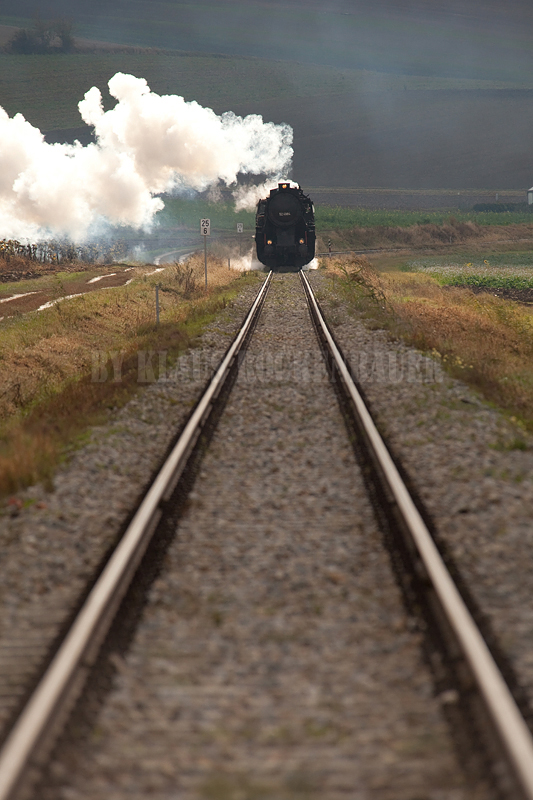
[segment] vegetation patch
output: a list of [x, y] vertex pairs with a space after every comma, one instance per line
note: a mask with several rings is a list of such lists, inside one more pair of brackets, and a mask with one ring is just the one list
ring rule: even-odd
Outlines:
[[533, 276], [526, 277], [515, 275], [511, 276], [507, 275], [492, 275], [473, 274], [461, 276], [445, 276], [440, 279], [440, 283], [444, 285], [461, 286], [474, 288], [495, 289], [529, 289], [533, 288]]
[[[533, 302], [533, 270], [531, 270], [531, 253], [524, 254], [526, 263], [519, 268], [512, 263], [495, 265], [494, 261], [503, 260], [495, 258], [485, 259], [482, 264], [467, 262], [461, 265], [455, 264], [444, 265], [435, 263], [418, 267], [427, 274], [431, 274], [442, 286], [453, 286], [469, 288], [475, 293], [484, 292], [491, 292], [498, 296], [530, 304]], [[401, 266], [402, 271], [410, 271], [409, 264]]]
[[[513, 274], [522, 275], [527, 274], [529, 268], [533, 268], [533, 252], [526, 250], [514, 250], [504, 249], [501, 253], [494, 250], [488, 255], [482, 255], [478, 252], [466, 251], [459, 253], [455, 252], [448, 257], [441, 255], [428, 255], [405, 258], [405, 266], [403, 271], [413, 272], [422, 271], [435, 275], [452, 273], [457, 274], [466, 274], [470, 271], [486, 274], [494, 274], [496, 268], [502, 268], [502, 274]], [[516, 268], [515, 273], [511, 272], [512, 268]]]
[[[456, 260], [458, 247], [478, 252], [465, 254], [465, 265], [473, 265], [477, 261], [480, 268], [487, 266], [481, 253], [490, 249], [491, 264], [494, 249], [500, 247], [508, 250], [514, 243], [526, 252], [528, 246], [533, 250], [533, 222], [503, 226], [481, 223], [475, 214], [462, 214], [462, 220], [454, 216], [446, 218], [444, 214], [433, 214], [437, 218], [445, 218], [443, 224], [415, 222], [423, 215], [413, 212], [364, 212], [370, 217], [396, 220], [398, 224], [346, 228], [341, 225], [329, 228], [324, 225], [324, 207], [317, 209], [317, 251], [323, 253], [328, 250], [328, 239], [332, 242], [333, 253], [351, 250], [388, 250], [411, 251], [404, 259], [404, 270], [432, 270], [436, 273], [442, 272], [442, 256], [437, 261], [429, 255], [423, 259], [412, 258], [412, 251], [418, 250], [427, 253], [454, 253], [450, 257]], [[517, 258], [514, 263], [533, 263], [533, 252], [514, 253]], [[359, 213], [359, 209], [342, 209], [348, 219], [348, 213], [355, 219]], [[496, 254], [497, 262], [504, 267], [505, 254]], [[460, 267], [456, 262], [448, 266]]]
[[415, 211], [388, 209], [347, 208], [340, 206], [318, 206], [317, 211], [317, 219], [323, 227], [334, 229], [379, 229], [382, 235], [394, 236], [396, 229], [422, 227], [434, 235], [436, 229], [446, 228], [444, 235], [457, 237], [458, 234], [471, 234], [475, 229], [471, 226], [495, 226], [519, 224], [533, 224], [533, 219], [529, 210], [503, 214], [474, 211], [455, 211], [453, 215], [445, 211]]
[[[190, 346], [203, 329], [249, 281], [257, 281], [257, 274], [228, 271], [226, 262], [211, 258], [209, 264], [209, 289], [203, 287], [203, 258], [194, 257], [185, 265], [176, 264], [158, 274], [141, 278], [126, 286], [98, 291], [60, 303], [37, 314], [24, 314], [1, 322], [0, 366], [0, 497], [52, 476], [58, 464], [89, 427], [106, 419], [110, 410], [121, 406], [145, 384], [139, 382], [139, 351], [167, 351], [167, 366]], [[160, 325], [156, 327], [155, 304], [155, 285], [160, 284]], [[117, 362], [120, 366], [120, 379], [115, 382]], [[106, 369], [110, 380], [100, 379]], [[157, 366], [154, 362], [154, 378], [157, 378]]]
[[6, 52], [28, 55], [33, 54], [60, 53], [67, 53], [73, 51], [75, 47], [72, 21], [66, 19], [46, 20], [37, 17], [30, 28], [18, 29], [6, 45]]
[[324, 259], [324, 265], [330, 270], [336, 288], [352, 306], [360, 310], [370, 326], [383, 328], [393, 336], [438, 359], [446, 371], [478, 390], [483, 396], [509, 412], [513, 421], [533, 431], [533, 317], [529, 307], [497, 297], [490, 293], [476, 293], [467, 288], [442, 284], [436, 275], [419, 272], [378, 272], [365, 257]]

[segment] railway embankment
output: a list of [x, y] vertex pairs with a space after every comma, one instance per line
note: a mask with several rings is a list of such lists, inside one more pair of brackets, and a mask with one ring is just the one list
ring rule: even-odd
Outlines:
[[[108, 419], [87, 432], [85, 443], [70, 455], [69, 461], [56, 469], [46, 488], [42, 482], [13, 494], [0, 509], [0, 541], [3, 555], [0, 569], [3, 613], [0, 628], [0, 730], [4, 734], [6, 724], [35, 681], [43, 658], [86, 590], [86, 584], [117, 539], [137, 499], [148, 485], [176, 430], [180, 427], [238, 327], [256, 291], [256, 281], [250, 284], [219, 314], [194, 346], [174, 362], [159, 364], [159, 355], [144, 360], [144, 373], [138, 375], [142, 381], [132, 399], [121, 408], [109, 413]], [[112, 368], [107, 379], [112, 383], [114, 378]]]
[[488, 637], [506, 661], [517, 694], [530, 721], [533, 704], [533, 614], [531, 602], [533, 539], [531, 520], [533, 513], [533, 439], [516, 418], [502, 413], [467, 384], [450, 374], [438, 353], [430, 357], [405, 344], [382, 327], [374, 316], [370, 330], [368, 326], [368, 307], [386, 303], [386, 296], [369, 297], [367, 288], [364, 303], [342, 300], [329, 277], [318, 272], [310, 276], [338, 341], [351, 364], [385, 438], [431, 516], [437, 538], [453, 571], [470, 595], [471, 604]]
[[[0, 318], [4, 308], [23, 303], [16, 314], [0, 321], [2, 333], [0, 348], [0, 496], [6, 498], [33, 482], [50, 479], [66, 451], [78, 445], [90, 427], [102, 423], [113, 409], [119, 408], [141, 388], [171, 368], [175, 361], [248, 283], [256, 284], [257, 277], [228, 269], [220, 259], [211, 259], [209, 264], [208, 289], [204, 289], [204, 262], [200, 257], [194, 257], [184, 266], [177, 264], [156, 268], [152, 266], [125, 271], [117, 269], [117, 275], [109, 277], [109, 270], [57, 275], [15, 285], [0, 300]], [[8, 300], [15, 294], [25, 295], [14, 300]]]
[[[419, 632], [404, 609], [316, 342], [297, 276], [278, 276], [223, 415], [131, 647], [114, 658], [117, 676], [88, 743], [61, 751], [51, 765], [48, 797], [91, 797], [169, 792], [179, 780], [185, 797], [225, 798], [242, 794], [283, 797], [343, 796], [356, 785], [360, 798], [492, 797], [492, 788], [478, 776], [475, 790], [462, 772], [445, 719], [458, 699], [454, 692], [439, 694], [421, 656]], [[430, 515], [435, 534], [509, 680], [527, 719], [532, 702], [531, 614], [529, 608], [533, 451], [529, 435], [442, 368], [442, 362], [394, 340], [325, 272], [310, 273], [334, 333], [350, 361], [384, 435]], [[6, 610], [0, 644], [2, 719], [5, 726], [33, 682], [43, 656], [85, 590], [84, 584], [115, 540], [132, 507], [242, 319], [258, 283], [250, 284], [206, 331], [199, 344], [113, 416], [55, 477], [53, 491], [38, 485], [16, 496], [0, 517], [5, 556], [1, 574]], [[374, 291], [369, 302], [379, 305], [384, 299]]]
[[402, 606], [401, 598], [310, 320], [299, 275], [277, 275], [273, 279], [264, 308], [159, 575], [152, 588], [129, 652], [116, 656], [118, 675], [95, 723], [99, 733], [80, 742], [64, 742], [51, 767], [49, 785], [41, 787], [39, 797], [122, 797], [179, 794], [184, 798], [269, 797], [283, 798], [344, 797], [397, 799], [417, 797], [491, 797], [490, 787], [481, 780], [474, 791], [462, 772], [442, 710], [448, 698], [435, 696], [431, 674], [420, 653], [420, 634]]

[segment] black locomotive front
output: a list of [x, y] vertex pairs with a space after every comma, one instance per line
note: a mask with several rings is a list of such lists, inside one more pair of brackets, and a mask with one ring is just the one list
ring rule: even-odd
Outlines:
[[288, 268], [299, 269], [311, 261], [315, 254], [315, 229], [313, 204], [308, 196], [298, 187], [287, 182], [278, 184], [278, 188], [270, 190], [270, 196], [258, 202], [256, 218], [256, 244], [258, 260], [270, 269]]

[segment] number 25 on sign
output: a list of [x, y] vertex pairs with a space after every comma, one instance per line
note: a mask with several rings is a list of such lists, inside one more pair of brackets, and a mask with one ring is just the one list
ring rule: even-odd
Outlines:
[[205, 286], [207, 290], [207, 241], [206, 237], [210, 234], [210, 219], [201, 219], [200, 223], [201, 234], [204, 238], [204, 260], [205, 282]]

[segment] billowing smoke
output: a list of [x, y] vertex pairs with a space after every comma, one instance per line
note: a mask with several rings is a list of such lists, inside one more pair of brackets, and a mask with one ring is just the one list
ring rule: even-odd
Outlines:
[[[81, 242], [102, 222], [148, 228], [155, 213], [164, 207], [158, 194], [183, 189], [204, 190], [222, 184], [235, 185], [239, 175], [265, 175], [274, 182], [289, 171], [292, 155], [292, 130], [289, 125], [266, 123], [257, 114], [241, 118], [230, 112], [219, 116], [209, 109], [175, 95], [160, 96], [150, 91], [146, 80], [118, 72], [109, 82], [110, 93], [118, 101], [113, 109], [104, 112], [100, 90], [93, 86], [78, 105], [83, 120], [94, 128], [96, 142], [88, 146], [46, 143], [42, 134], [19, 114], [12, 118], [0, 107], [0, 238], [34, 239], [60, 234]], [[254, 192], [236, 187], [240, 208], [253, 201]]]
[[[274, 188], [271, 176], [270, 179], [259, 185], [237, 187], [233, 192], [233, 196], [235, 201], [236, 211], [254, 208], [259, 200], [269, 195], [269, 191]], [[295, 188], [299, 188], [299, 184], [289, 180], [279, 174], [276, 177], [276, 183], [280, 180], [288, 183]]]

